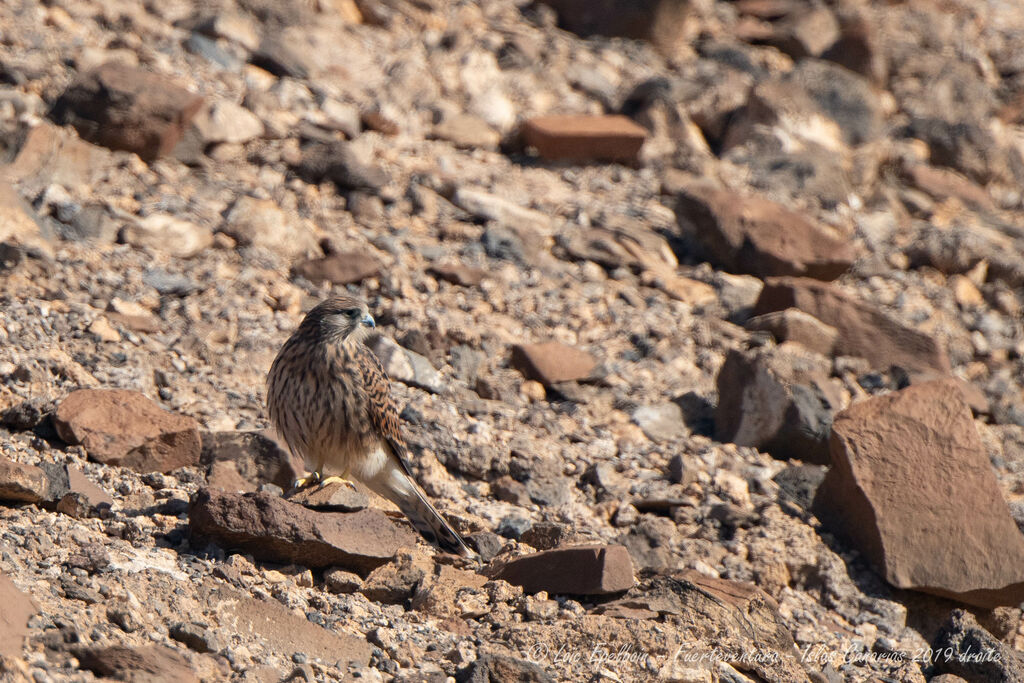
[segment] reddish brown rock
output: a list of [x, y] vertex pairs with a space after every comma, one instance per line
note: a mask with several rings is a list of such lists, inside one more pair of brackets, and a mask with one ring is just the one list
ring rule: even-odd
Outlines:
[[32, 503], [69, 514], [73, 512], [75, 516], [84, 516], [101, 504], [112, 505], [112, 499], [105, 491], [93, 483], [78, 469], [73, 466], [44, 462], [40, 467], [14, 462], [0, 456], [0, 501]]
[[557, 161], [606, 161], [636, 164], [640, 150], [647, 136], [647, 131], [627, 117], [619, 115], [588, 116], [582, 115], [544, 116], [530, 119], [523, 124], [521, 134], [524, 143], [535, 148], [542, 158]]
[[[625, 619], [652, 619], [659, 618], [685, 624], [696, 633], [701, 633], [700, 644], [686, 650], [692, 656], [718, 657], [758, 679], [766, 681], [809, 682], [807, 672], [803, 667], [789, 627], [781, 615], [776, 601], [762, 590], [751, 583], [709, 577], [694, 570], [682, 570], [647, 576], [620, 598], [600, 605], [594, 612], [611, 617]], [[681, 659], [671, 662], [660, 671], [660, 676], [672, 679], [690, 680]], [[728, 625], [740, 619], [745, 626], [739, 630]], [[744, 653], [758, 651], [761, 655], [751, 659]]]
[[40, 468], [32, 465], [17, 463], [0, 456], [0, 501], [37, 503], [47, 499], [50, 482], [46, 472]]
[[199, 678], [191, 667], [187, 658], [171, 649], [158, 645], [135, 647], [116, 645], [80, 651], [78, 655], [82, 668], [91, 671], [99, 676], [150, 683], [182, 683], [199, 682]]
[[115, 63], [108, 63], [82, 75], [63, 93], [54, 106], [51, 116], [60, 123], [73, 125], [84, 139], [112, 149], [134, 152], [147, 162], [170, 152], [182, 137], [185, 127], [203, 104], [203, 97], [186, 90], [167, 77], [138, 68]]
[[513, 366], [521, 371], [527, 378], [536, 380], [547, 386], [560, 382], [585, 379], [590, 375], [598, 362], [587, 352], [554, 341], [535, 344], [521, 344], [513, 347], [511, 362]]
[[911, 371], [935, 371], [948, 374], [951, 366], [946, 352], [935, 338], [909, 327], [889, 316], [874, 306], [855, 298], [828, 284], [805, 278], [772, 278], [767, 281], [755, 305], [754, 314], [758, 315], [796, 307], [839, 331], [833, 351], [835, 355], [859, 356], [868, 360], [874, 368], [885, 369], [895, 365]]
[[0, 573], [0, 624], [0, 656], [17, 658], [21, 656], [24, 640], [29, 634], [28, 620], [37, 610], [36, 605], [26, 594], [19, 590], [9, 578]]
[[831, 451], [833, 464], [816, 495], [814, 507], [818, 516], [853, 542], [892, 585], [942, 596], [985, 608], [1017, 604], [1024, 600], [1024, 540], [1006, 505], [961, 390], [953, 380], [917, 384], [900, 391], [858, 402], [835, 417], [832, 430]]
[[198, 424], [193, 418], [168, 412], [138, 392], [123, 390], [97, 390], [85, 389], [73, 392], [61, 402], [54, 416], [54, 423], [59, 436], [68, 443], [83, 445], [92, 459], [105, 464], [125, 466], [140, 472], [166, 472], [180, 467], [199, 464], [201, 445]]
[[822, 322], [813, 316], [794, 308], [771, 312], [752, 318], [746, 322], [745, 327], [751, 330], [759, 330], [769, 332], [777, 342], [795, 342], [814, 352], [827, 356], [831, 356], [839, 335], [838, 330]]
[[676, 212], [681, 227], [692, 231], [716, 264], [731, 272], [762, 276], [800, 275], [822, 280], [832, 280], [847, 270], [856, 257], [856, 250], [848, 241], [835, 235], [805, 215], [763, 198], [743, 196], [733, 191], [693, 182], [678, 194]]
[[213, 541], [226, 548], [249, 553], [258, 559], [285, 564], [294, 564], [314, 568], [337, 566], [365, 574], [390, 561], [400, 549], [414, 547], [417, 541], [417, 535], [406, 527], [397, 525], [379, 510], [369, 509], [351, 513], [317, 512], [266, 493], [233, 494], [205, 487], [194, 495], [189, 505], [189, 526], [191, 535], [199, 541]]
[[290, 501], [310, 508], [348, 512], [352, 512], [364, 509], [369, 506], [369, 497], [361, 491], [346, 483], [332, 482], [324, 485], [301, 489], [287, 497]]
[[304, 277], [315, 284], [325, 281], [340, 285], [358, 283], [366, 279], [378, 276], [381, 271], [381, 263], [371, 254], [360, 251], [351, 251], [334, 253], [324, 257], [311, 259], [302, 262], [293, 267], [293, 272]]
[[905, 176], [911, 184], [939, 201], [954, 197], [970, 206], [982, 209], [992, 209], [993, 205], [992, 200], [986, 190], [964, 176], [952, 170], [934, 167], [924, 164], [915, 164], [908, 167], [905, 171]]
[[483, 280], [487, 273], [483, 268], [474, 267], [457, 264], [442, 264], [428, 268], [428, 272], [439, 279], [458, 285], [466, 287], [478, 286]]
[[596, 595], [616, 593], [630, 589], [635, 583], [631, 558], [625, 546], [584, 545], [543, 551], [503, 562], [491, 567], [488, 573], [491, 578], [504, 580], [514, 585], [522, 586], [527, 593], [546, 591], [551, 594]]
[[204, 603], [217, 613], [222, 625], [242, 638], [243, 642], [259, 642], [272, 651], [281, 652], [301, 652], [312, 658], [316, 658], [331, 666], [338, 665], [344, 670], [352, 663], [363, 667], [369, 663], [372, 647], [361, 637], [326, 629], [296, 614], [275, 600], [258, 600], [231, 587], [220, 585], [212, 590], [204, 588]]

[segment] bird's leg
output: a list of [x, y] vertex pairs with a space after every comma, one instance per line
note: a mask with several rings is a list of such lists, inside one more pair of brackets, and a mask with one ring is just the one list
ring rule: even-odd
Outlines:
[[313, 486], [322, 481], [322, 474], [321, 470], [317, 470], [304, 477], [301, 477], [295, 480], [293, 484], [293, 489], [298, 490]]

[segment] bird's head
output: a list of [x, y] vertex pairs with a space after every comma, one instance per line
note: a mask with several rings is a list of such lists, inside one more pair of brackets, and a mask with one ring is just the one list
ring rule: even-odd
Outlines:
[[363, 339], [375, 326], [375, 321], [369, 313], [367, 304], [359, 298], [345, 295], [328, 298], [309, 311], [303, 321], [301, 326], [313, 329], [328, 338], [335, 339]]

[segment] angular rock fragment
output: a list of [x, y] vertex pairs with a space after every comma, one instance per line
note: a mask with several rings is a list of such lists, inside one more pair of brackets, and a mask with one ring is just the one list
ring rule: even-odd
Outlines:
[[61, 402], [54, 416], [54, 424], [61, 439], [72, 444], [83, 444], [92, 460], [105, 464], [125, 466], [140, 472], [167, 472], [179, 467], [199, 464], [201, 444], [197, 422], [192, 418], [166, 411], [140, 393], [126, 390], [100, 390], [84, 389], [73, 392]]
[[254, 431], [225, 431], [221, 432], [203, 432], [200, 464], [207, 467], [207, 480], [209, 485], [227, 490], [248, 492], [256, 490], [261, 484], [268, 483], [287, 489], [304, 473], [304, 467], [275, 441], [263, 433]]
[[681, 228], [692, 231], [714, 262], [730, 272], [751, 274], [760, 277], [788, 275], [800, 275], [822, 280], [833, 280], [848, 269], [857, 255], [851, 243], [835, 235], [805, 215], [763, 198], [743, 196], [729, 190], [716, 188], [702, 183], [691, 183], [678, 194], [676, 211]]
[[855, 543], [888, 582], [899, 588], [916, 590], [987, 608], [1017, 604], [1024, 599], [1024, 541], [1004, 500], [959, 385], [950, 379], [912, 385], [903, 390], [857, 402], [834, 418], [831, 442], [832, 466], [817, 493], [814, 506], [817, 515]]
[[593, 35], [618, 36], [649, 41], [669, 52], [673, 51], [688, 33], [693, 17], [692, 0], [544, 0], [545, 4], [550, 5], [557, 12], [559, 25], [563, 28], [584, 37]]
[[204, 586], [202, 593], [203, 604], [217, 613], [222, 627], [239, 636], [246, 642], [259, 642], [276, 652], [300, 652], [331, 665], [337, 664], [345, 670], [351, 662], [365, 667], [370, 661], [371, 648], [364, 638], [324, 628], [294, 613], [288, 608], [274, 600], [259, 600], [231, 587], [219, 586], [211, 590]]
[[440, 279], [460, 286], [469, 287], [478, 286], [486, 276], [488, 272], [481, 268], [457, 264], [441, 264], [428, 269], [429, 273]]
[[[932, 645], [936, 672], [959, 677], [965, 681], [994, 681], [1007, 682], [1024, 680], [1024, 660], [1019, 651], [1001, 641], [979, 625], [975, 616], [966, 610], [958, 609], [951, 611], [948, 619], [939, 632]], [[931, 681], [944, 677], [940, 675]]]
[[265, 493], [233, 494], [205, 487], [194, 495], [189, 506], [189, 529], [193, 537], [200, 541], [213, 541], [228, 549], [249, 553], [258, 559], [313, 568], [337, 566], [364, 574], [389, 561], [402, 548], [415, 547], [417, 536], [410, 529], [396, 525], [379, 510], [368, 509], [352, 513], [317, 512]]
[[935, 338], [907, 326], [891, 317], [869, 303], [860, 301], [831, 285], [807, 278], [773, 278], [766, 281], [754, 309], [756, 315], [793, 308], [798, 308], [837, 330], [839, 334], [833, 349], [835, 355], [859, 356], [868, 360], [874, 368], [885, 369], [895, 365], [910, 371], [936, 371], [948, 374], [951, 366], [946, 352]]
[[629, 553], [624, 546], [583, 545], [548, 550], [502, 562], [490, 568], [488, 573], [492, 578], [504, 580], [514, 585], [522, 586], [527, 593], [546, 591], [551, 594], [600, 595], [615, 593], [627, 590], [634, 585], [633, 565]]
[[136, 247], [149, 247], [180, 258], [192, 258], [213, 244], [213, 236], [210, 230], [173, 216], [162, 214], [151, 214], [126, 227], [121, 234], [123, 241]]
[[134, 152], [148, 162], [171, 152], [182, 136], [186, 126], [202, 105], [204, 98], [186, 90], [167, 77], [138, 68], [110, 62], [78, 77], [55, 103], [51, 116], [59, 123], [73, 125], [84, 139], [112, 149]]
[[346, 483], [332, 482], [324, 485], [302, 489], [288, 496], [289, 501], [310, 508], [343, 512], [354, 512], [369, 507], [370, 497]]
[[813, 354], [800, 353], [801, 349], [782, 346], [748, 351], [730, 350], [716, 378], [719, 400], [715, 413], [715, 439], [745, 446], [753, 446], [778, 458], [794, 458], [826, 465], [829, 461], [829, 430], [833, 414], [841, 407], [842, 395], [839, 388], [829, 377], [829, 368], [826, 360]]
[[549, 387], [556, 383], [587, 378], [597, 365], [596, 359], [585, 351], [553, 341], [534, 344], [522, 344], [513, 346], [511, 364], [518, 369], [529, 379], [533, 379]]
[[370, 341], [370, 348], [378, 358], [388, 376], [393, 380], [399, 381], [410, 386], [414, 386], [436, 394], [443, 393], [445, 389], [445, 385], [440, 375], [427, 358], [401, 346], [390, 338], [380, 335]]
[[307, 260], [295, 265], [292, 272], [301, 276], [314, 283], [320, 283], [325, 281], [338, 285], [356, 284], [370, 278], [379, 276], [382, 271], [382, 266], [378, 259], [370, 253], [365, 251], [348, 251], [330, 254], [326, 256]]
[[542, 667], [535, 663], [505, 655], [486, 655], [479, 658], [469, 666], [466, 672], [459, 680], [469, 683], [490, 683], [494, 681], [516, 681], [520, 683], [554, 683], [555, 679], [550, 676]]
[[769, 332], [777, 342], [795, 342], [814, 352], [830, 358], [839, 336], [838, 330], [822, 322], [813, 316], [795, 308], [780, 310], [753, 317], [745, 323], [745, 328], [752, 330], [759, 330]]
[[40, 191], [54, 182], [69, 189], [91, 184], [103, 169], [111, 155], [107, 150], [79, 139], [73, 131], [59, 127], [47, 122], [42, 122], [29, 130], [14, 161], [6, 167], [7, 174], [24, 190]]
[[317, 183], [327, 179], [332, 182], [342, 191], [362, 190], [376, 194], [386, 186], [389, 181], [389, 177], [386, 171], [362, 154], [350, 143], [343, 141], [335, 141], [330, 143], [314, 142], [303, 148], [301, 158], [294, 167], [297, 174], [308, 182]]
[[38, 611], [33, 599], [18, 589], [8, 577], [0, 573], [0, 625], [0, 656], [17, 658], [21, 656], [25, 638], [29, 635], [28, 621], [32, 615]]
[[501, 134], [483, 120], [476, 116], [468, 114], [460, 114], [447, 119], [435, 126], [432, 132], [432, 137], [452, 142], [457, 147], [467, 149], [484, 149], [493, 150], [497, 148], [501, 140]]
[[82, 667], [100, 676], [129, 680], [146, 681], [150, 683], [198, 683], [199, 677], [184, 656], [175, 651], [160, 645], [133, 647], [118, 645], [81, 650], [77, 655]]
[[538, 155], [547, 160], [584, 162], [593, 161], [605, 161], [635, 164], [639, 161], [639, 153], [647, 136], [647, 131], [627, 117], [619, 115], [604, 115], [596, 116], [572, 115], [568, 116], [546, 116], [529, 119], [523, 125], [521, 133], [524, 144], [536, 148]]

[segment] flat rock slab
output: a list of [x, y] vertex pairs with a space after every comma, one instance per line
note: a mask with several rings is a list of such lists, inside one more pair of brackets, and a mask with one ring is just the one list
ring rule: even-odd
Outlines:
[[828, 230], [808, 216], [761, 197], [741, 195], [734, 191], [701, 183], [690, 183], [682, 188], [677, 195], [676, 213], [681, 226], [690, 226], [714, 263], [730, 272], [755, 275], [759, 277], [780, 276], [805, 276], [821, 280], [833, 280], [848, 269], [858, 254], [852, 243]]
[[347, 484], [332, 482], [325, 485], [301, 489], [288, 497], [289, 501], [310, 508], [347, 512], [354, 512], [369, 507], [369, 496]]
[[647, 131], [627, 117], [619, 115], [553, 115], [531, 118], [522, 125], [522, 137], [525, 144], [534, 147], [542, 158], [557, 161], [607, 161], [634, 164], [638, 162], [639, 152], [647, 136]]
[[1017, 604], [1024, 600], [1024, 540], [1001, 494], [996, 478], [959, 385], [949, 379], [913, 385], [900, 391], [858, 402], [836, 416], [832, 427], [831, 452], [833, 464], [816, 495], [814, 509], [821, 519], [853, 541], [891, 585], [938, 595], [985, 608]]
[[29, 634], [28, 620], [37, 610], [36, 605], [26, 594], [19, 590], [9, 578], [0, 573], [0, 624], [0, 656], [9, 657], [21, 657], [25, 637]]
[[933, 337], [910, 327], [888, 315], [873, 305], [859, 300], [831, 285], [813, 279], [783, 277], [768, 279], [755, 305], [754, 314], [759, 315], [795, 307], [839, 331], [833, 347], [833, 354], [864, 357], [876, 368], [885, 369], [895, 365], [910, 371], [937, 371], [948, 375], [951, 367], [947, 353]]
[[358, 283], [366, 279], [379, 276], [382, 271], [381, 263], [375, 256], [368, 252], [360, 251], [337, 252], [324, 257], [306, 260], [296, 265], [293, 269], [293, 273], [304, 277], [313, 283], [328, 282], [339, 285], [344, 285]]
[[205, 603], [216, 611], [222, 624], [232, 632], [239, 635], [244, 642], [259, 642], [271, 650], [279, 652], [301, 652], [312, 658], [316, 658], [329, 665], [336, 664], [345, 669], [350, 662], [362, 666], [368, 665], [372, 649], [365, 639], [353, 635], [330, 631], [303, 618], [276, 601], [261, 601], [230, 587], [221, 586], [208, 592]]
[[60, 123], [73, 125], [84, 139], [112, 149], [133, 152], [147, 162], [171, 152], [182, 137], [185, 127], [200, 109], [204, 98], [181, 87], [168, 77], [139, 68], [110, 62], [79, 76], [57, 100], [52, 113], [53, 118]]
[[125, 466], [140, 472], [167, 472], [179, 467], [199, 464], [201, 450], [201, 442], [198, 423], [192, 418], [168, 412], [140, 393], [127, 390], [104, 390], [84, 389], [73, 392], [61, 402], [54, 416], [54, 423], [59, 437], [69, 443], [83, 445], [92, 459], [103, 464]]
[[522, 344], [513, 346], [511, 364], [518, 369], [529, 379], [533, 379], [549, 387], [556, 383], [583, 379], [587, 378], [597, 365], [596, 359], [585, 351], [556, 342], [546, 342], [535, 344]]
[[37, 504], [52, 509], [56, 506], [59, 511], [59, 503], [68, 496], [72, 496], [79, 500], [87, 508], [94, 508], [100, 504], [113, 505], [113, 500], [109, 494], [90, 480], [78, 469], [73, 466], [54, 463], [43, 463], [39, 466], [13, 462], [0, 456], [0, 501], [12, 503], [26, 503]]
[[248, 553], [261, 560], [317, 568], [336, 566], [365, 574], [391, 560], [400, 549], [415, 547], [418, 536], [410, 529], [396, 525], [380, 510], [366, 509], [352, 513], [318, 512], [263, 492], [240, 495], [204, 487], [194, 495], [189, 506], [189, 525], [191, 536], [200, 541], [213, 541], [227, 549]]
[[512, 584], [522, 586], [528, 594], [543, 591], [553, 594], [588, 595], [601, 595], [621, 592], [630, 589], [635, 583], [632, 561], [626, 547], [618, 545], [584, 545], [543, 551], [497, 564], [488, 573], [492, 578], [504, 580]]
[[91, 671], [99, 676], [135, 681], [145, 681], [149, 683], [198, 683], [199, 677], [191, 667], [187, 658], [172, 649], [157, 645], [137, 647], [115, 646], [96, 648], [81, 651], [77, 654], [82, 668]]

